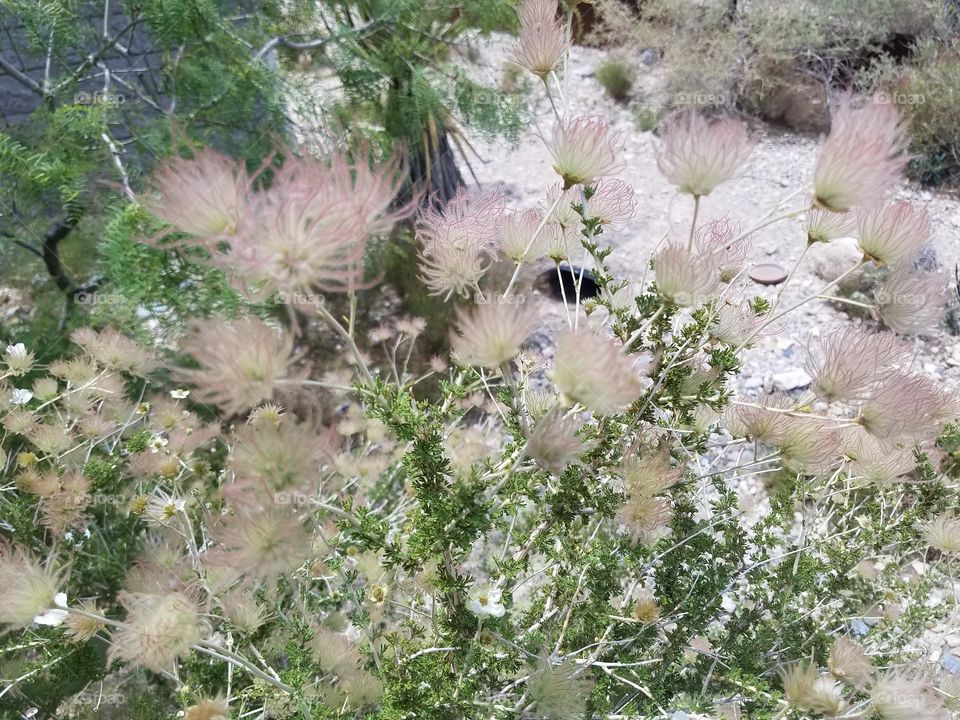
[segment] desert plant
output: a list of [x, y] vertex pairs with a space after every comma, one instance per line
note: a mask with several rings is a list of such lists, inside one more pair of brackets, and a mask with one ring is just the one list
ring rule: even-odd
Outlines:
[[663, 101], [665, 109], [742, 109], [805, 131], [824, 132], [830, 125], [827, 111], [828, 91], [845, 91], [870, 76], [869, 69], [880, 58], [896, 62], [911, 52], [912, 44], [924, 39], [933, 40], [950, 36], [950, 18], [940, 2], [913, 3], [902, 0], [871, 0], [862, 4], [841, 0], [817, 3], [762, 1], [742, 3], [659, 0], [643, 3], [633, 17], [622, 4], [600, 0], [598, 7], [603, 21], [597, 34], [609, 42], [650, 49], [661, 57], [665, 70]]
[[909, 122], [912, 146], [915, 155], [910, 172], [921, 181], [931, 183], [954, 182], [960, 172], [960, 135], [955, 124], [947, 120], [957, 114], [956, 100], [960, 95], [960, 50], [956, 42], [940, 44], [927, 40], [919, 45], [909, 62], [897, 65], [888, 61], [877, 63], [863, 79], [863, 83], [869, 90], [880, 93], [881, 99], [896, 104]]
[[619, 102], [623, 102], [629, 98], [633, 87], [634, 79], [634, 71], [625, 61], [613, 59], [604, 62], [596, 69], [594, 76], [610, 97]]
[[[799, 397], [737, 395], [731, 386], [745, 348], [864, 265], [889, 265], [897, 281], [871, 311], [899, 333], [918, 331], [946, 283], [913, 274], [912, 258], [930, 230], [921, 212], [886, 197], [907, 159], [898, 115], [888, 105], [851, 105], [821, 149], [809, 197], [795, 210], [776, 209], [756, 227], [805, 214], [804, 248], [843, 233], [855, 216], [860, 257], [834, 279], [794, 304], [746, 296], [741, 280], [755, 229], [698, 221], [700, 201], [739, 170], [751, 144], [737, 120], [687, 116], [665, 127], [659, 159], [666, 181], [691, 200], [690, 232], [668, 238], [651, 253], [651, 273], [634, 284], [611, 273], [606, 233], [634, 214], [634, 190], [615, 177], [621, 162], [617, 132], [599, 117], [573, 117], [555, 95], [555, 123], [543, 140], [558, 177], [540, 208], [510, 209], [496, 192], [422, 210], [416, 221], [420, 271], [429, 290], [457, 306], [450, 353], [419, 369], [408, 362], [423, 321], [401, 316], [362, 336], [354, 323], [366, 244], [411, 210], [393, 202], [403, 182], [396, 163], [331, 150], [324, 158], [290, 157], [266, 188], [214, 150], [168, 162], [154, 179], [160, 195], [146, 207], [168, 231], [149, 240], [200, 247], [196, 260], [226, 270], [243, 298], [274, 298], [321, 323], [340, 352], [319, 368], [302, 352], [303, 323], [284, 325], [251, 314], [195, 320], [170, 351], [140, 346], [112, 328], [76, 330], [69, 355], [46, 364], [12, 337], [2, 357], [2, 461], [13, 477], [0, 495], [6, 537], [0, 549], [0, 622], [5, 623], [3, 703], [20, 714], [61, 714], [100, 681], [128, 718], [135, 712], [115, 682], [132, 674], [158, 691], [129, 698], [150, 713], [179, 706], [187, 720], [236, 717], [313, 718], [664, 718], [948, 717], [958, 678], [935, 670], [913, 643], [925, 627], [957, 609], [950, 588], [960, 545], [956, 479], [939, 473], [929, 458], [940, 434], [951, 448], [960, 407], [957, 396], [911, 366], [909, 347], [898, 334], [869, 325], [836, 327], [809, 348], [810, 391]], [[583, 308], [567, 306], [566, 325], [548, 356], [526, 345], [540, 322], [521, 271], [541, 257], [590, 268], [601, 293]], [[778, 479], [762, 514], [745, 513], [735, 483], [756, 473]], [[520, 19], [553, 27], [553, 3], [526, 0]], [[506, 256], [513, 275], [498, 283], [490, 262]], [[438, 379], [440, 399], [427, 400], [423, 384]], [[544, 73], [544, 92], [553, 93], [553, 70]]]

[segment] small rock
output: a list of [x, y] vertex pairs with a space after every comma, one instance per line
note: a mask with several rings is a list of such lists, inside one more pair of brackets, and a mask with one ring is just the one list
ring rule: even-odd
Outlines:
[[950, 220], [951, 224], [957, 227], [960, 227], [960, 211], [951, 216]]
[[774, 387], [781, 390], [786, 391], [801, 389], [808, 387], [812, 379], [806, 372], [798, 368], [775, 373], [772, 377]]
[[949, 672], [960, 672], [960, 658], [951, 653], [945, 652], [940, 661], [942, 666]]

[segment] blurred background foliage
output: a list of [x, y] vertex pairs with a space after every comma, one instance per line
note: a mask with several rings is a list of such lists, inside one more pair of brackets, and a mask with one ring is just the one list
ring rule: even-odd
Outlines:
[[[507, 0], [478, 0], [460, 4], [398, 0], [366, 2], [237, 2], [229, 0], [140, 0], [122, 3], [121, 33], [103, 27], [104, 2], [67, 0], [2, 0], [0, 25], [21, 27], [9, 36], [17, 57], [55, 58], [45, 77], [28, 76], [21, 84], [35, 93], [36, 107], [29, 116], [0, 129], [0, 313], [2, 336], [27, 342], [53, 358], [62, 348], [62, 339], [71, 328], [90, 322], [106, 322], [154, 337], [179, 326], [184, 318], [231, 311], [241, 302], [221, 274], [189, 262], [189, 253], [159, 250], [139, 243], [158, 229], [123, 188], [139, 192], [149, 171], [171, 153], [189, 154], [194, 147], [211, 146], [243, 160], [253, 170], [272, 152], [298, 146], [317, 152], [334, 143], [371, 148], [378, 154], [403, 151], [410, 171], [405, 194], [442, 204], [462, 186], [470, 150], [460, 129], [468, 126], [485, 135], [516, 139], [525, 121], [524, 97], [518, 92], [503, 92], [494, 80], [469, 74], [454, 62], [470, 54], [474, 39], [495, 29], [510, 29], [516, 17]], [[112, 63], [120, 53], [142, 53], [143, 82], [135, 83]], [[51, 249], [63, 271], [59, 288], [42, 255]], [[47, 242], [59, 224], [67, 228], [63, 238]], [[401, 247], [410, 247], [409, 233], [398, 237]]]
[[924, 183], [955, 185], [960, 175], [960, 138], [953, 118], [960, 117], [960, 54], [958, 50], [959, 9], [953, 0], [670, 0], [645, 0], [627, 3], [616, 0], [596, 0], [595, 21], [588, 36], [591, 42], [646, 52], [646, 61], [663, 75], [662, 102], [637, 112], [638, 117], [661, 116], [683, 108], [736, 111], [802, 132], [819, 134], [829, 129], [829, 103], [846, 92], [886, 93], [909, 121], [915, 157], [910, 172]]

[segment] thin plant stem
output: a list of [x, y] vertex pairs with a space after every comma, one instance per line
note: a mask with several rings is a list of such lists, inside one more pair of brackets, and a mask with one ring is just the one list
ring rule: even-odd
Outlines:
[[770, 310], [771, 314], [775, 311], [782, 297], [784, 291], [797, 272], [810, 247], [808, 242], [804, 247], [797, 260], [779, 289]]
[[848, 276], [862, 267], [870, 261], [868, 258], [864, 258], [855, 265], [830, 282], [814, 295], [805, 298], [760, 324], [742, 343], [735, 348], [734, 352], [738, 353], [757, 336], [757, 335], [774, 322], [807, 303], [818, 298], [826, 291], [837, 285]]
[[692, 252], [694, 243], [695, 234], [699, 212], [701, 199], [699, 195], [694, 195], [694, 207], [688, 242], [688, 252]]
[[524, 259], [531, 249], [545, 226], [549, 217], [557, 207], [564, 196], [564, 192], [561, 191], [556, 199], [544, 215], [531, 237], [519, 261], [518, 261], [513, 274], [504, 292], [504, 296], [509, 296], [512, 289], [518, 277], [520, 270], [524, 263]]
[[349, 348], [366, 383], [372, 385], [374, 381], [371, 373], [351, 334], [327, 309], [323, 304], [317, 305], [317, 310], [320, 315], [342, 338]]

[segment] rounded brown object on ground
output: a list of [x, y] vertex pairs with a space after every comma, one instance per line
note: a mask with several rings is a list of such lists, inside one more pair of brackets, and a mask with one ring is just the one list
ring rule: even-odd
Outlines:
[[754, 282], [764, 285], [776, 285], [782, 283], [787, 277], [787, 273], [784, 268], [779, 265], [771, 263], [761, 263], [752, 267], [749, 272], [749, 276]]

